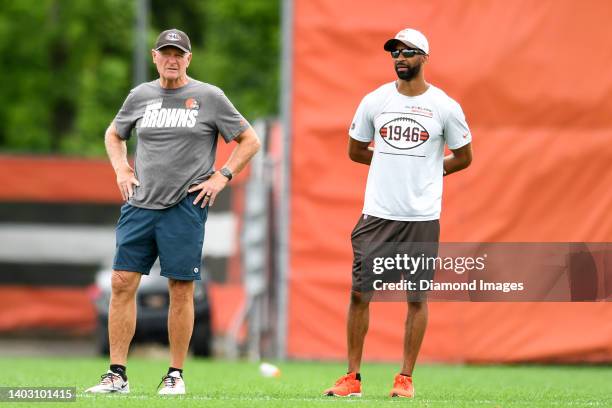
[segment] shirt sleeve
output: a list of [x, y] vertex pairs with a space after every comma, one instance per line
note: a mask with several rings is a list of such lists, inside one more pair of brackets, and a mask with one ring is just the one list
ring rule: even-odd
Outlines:
[[371, 111], [369, 108], [369, 95], [364, 97], [357, 109], [349, 130], [349, 136], [356, 140], [364, 142], [369, 142], [373, 140], [374, 134], [374, 125], [371, 116]]
[[135, 99], [135, 89], [132, 89], [123, 104], [121, 108], [115, 117], [114, 122], [117, 132], [122, 139], [127, 140], [130, 138], [132, 129], [134, 128], [139, 117], [136, 107]]
[[471, 133], [466, 121], [465, 116], [460, 105], [452, 99], [449, 107], [449, 111], [444, 126], [444, 137], [449, 149], [457, 149], [466, 145], [471, 142], [472, 138]]
[[215, 118], [215, 123], [219, 132], [227, 144], [250, 127], [250, 125], [246, 119], [242, 116], [220, 88], [217, 92], [217, 108]]

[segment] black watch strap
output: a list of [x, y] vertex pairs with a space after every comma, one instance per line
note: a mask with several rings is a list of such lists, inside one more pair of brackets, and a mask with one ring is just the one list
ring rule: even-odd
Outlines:
[[226, 167], [224, 167], [219, 170], [219, 173], [228, 178], [228, 182], [229, 180], [230, 182], [233, 177], [233, 176], [232, 172]]

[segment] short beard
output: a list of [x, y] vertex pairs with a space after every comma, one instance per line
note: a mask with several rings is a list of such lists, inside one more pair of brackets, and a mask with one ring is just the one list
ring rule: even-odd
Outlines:
[[397, 75], [399, 79], [407, 81], [409, 81], [413, 79], [419, 74], [421, 70], [422, 64], [417, 64], [419, 65], [411, 66], [413, 67], [407, 66], [405, 71], [402, 71], [398, 70], [398, 66], [396, 64], [395, 66], [395, 70]]

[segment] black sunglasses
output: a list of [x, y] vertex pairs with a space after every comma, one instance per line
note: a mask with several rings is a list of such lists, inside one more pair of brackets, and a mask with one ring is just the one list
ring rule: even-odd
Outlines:
[[418, 49], [400, 49], [402, 50], [398, 50], [390, 51], [392, 58], [397, 58], [401, 55], [406, 58], [410, 58], [418, 54], [419, 55], [424, 55], [426, 54], [422, 51]]

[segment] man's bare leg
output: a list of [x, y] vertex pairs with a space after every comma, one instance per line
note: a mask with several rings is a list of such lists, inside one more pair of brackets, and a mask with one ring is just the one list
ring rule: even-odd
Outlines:
[[169, 279], [170, 304], [168, 318], [168, 329], [171, 359], [170, 360], [170, 367], [182, 369], [188, 350], [194, 324], [194, 303], [193, 299], [194, 287], [194, 281], [185, 281]]
[[426, 299], [421, 302], [408, 302], [408, 310], [405, 325], [404, 337], [403, 364], [401, 374], [408, 375], [412, 375], [416, 361], [427, 326], [428, 316], [428, 307]]
[[113, 271], [112, 275], [111, 284], [112, 291], [109, 308], [109, 319], [108, 323], [110, 354], [110, 363], [120, 365], [126, 366], [129, 346], [135, 332], [136, 322], [136, 293], [142, 275], [140, 273], [127, 271]]
[[348, 372], [359, 372], [360, 368], [365, 337], [367, 333], [369, 324], [369, 304], [373, 293], [363, 293], [352, 291], [348, 315], [347, 330], [348, 356]]

